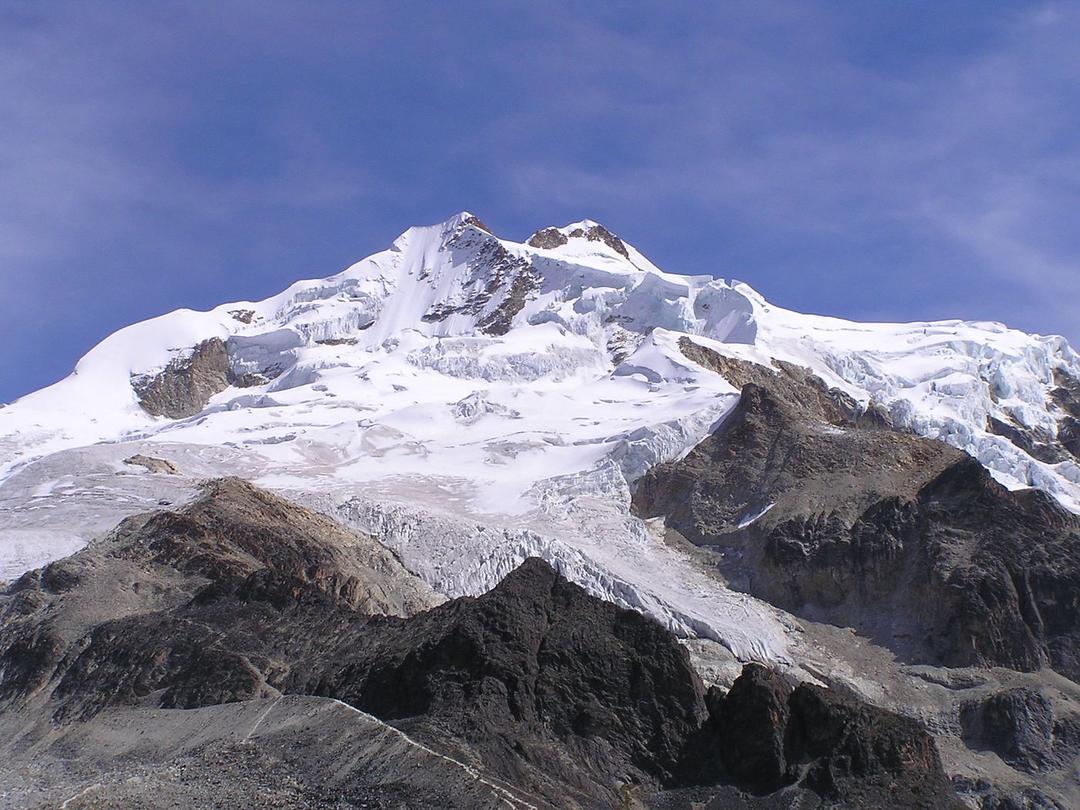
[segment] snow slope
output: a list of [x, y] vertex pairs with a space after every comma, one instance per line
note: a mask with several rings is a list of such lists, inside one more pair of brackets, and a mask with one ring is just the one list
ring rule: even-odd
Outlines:
[[[1, 577], [72, 551], [71, 529], [58, 533], [49, 509], [79, 486], [80, 447], [101, 446], [93, 461], [118, 515], [143, 503], [126, 493], [122, 447], [198, 465], [198, 475], [238, 473], [313, 503], [362, 529], [378, 531], [416, 571], [449, 595], [483, 591], [528, 553], [546, 557], [598, 594], [656, 615], [681, 634], [715, 637], [741, 657], [784, 658], [786, 627], [772, 609], [721, 588], [627, 514], [630, 486], [650, 465], [685, 454], [725, 417], [739, 394], [725, 379], [685, 358], [677, 344], [684, 335], [723, 354], [767, 364], [777, 358], [803, 365], [864, 403], [872, 400], [889, 409], [896, 422], [969, 451], [1009, 487], [1039, 486], [1080, 512], [1080, 468], [1072, 459], [1048, 464], [987, 429], [989, 416], [1053, 438], [1060, 418], [1051, 399], [1055, 370], [1080, 379], [1080, 359], [1062, 338], [1033, 336], [986, 323], [861, 324], [774, 308], [747, 285], [711, 277], [666, 274], [629, 245], [590, 220], [540, 231], [526, 244], [497, 239], [473, 215], [464, 212], [437, 226], [410, 228], [385, 250], [325, 279], [301, 281], [266, 301], [230, 303], [206, 312], [180, 310], [118, 331], [89, 352], [69, 378], [0, 409], [0, 506], [22, 533], [16, 564], [14, 534], [0, 528]], [[213, 337], [225, 343], [232, 375], [248, 387], [225, 387], [192, 417], [171, 420], [144, 412], [131, 381], [150, 379]], [[74, 465], [64, 486], [55, 486], [57, 452]], [[200, 454], [198, 447], [231, 451]]]

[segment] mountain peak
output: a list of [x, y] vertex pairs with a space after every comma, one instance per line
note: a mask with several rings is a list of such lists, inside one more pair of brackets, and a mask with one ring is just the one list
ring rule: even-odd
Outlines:
[[[526, 392], [538, 402], [549, 388], [566, 394], [570, 414], [593, 405], [597, 392], [583, 406], [572, 387], [590, 379], [608, 400], [621, 401], [641, 385], [670, 391], [671, 400], [652, 399], [628, 412], [667, 422], [677, 401], [697, 431], [713, 424], [717, 396], [733, 393], [721, 376], [712, 379], [679, 348], [679, 337], [693, 337], [712, 350], [771, 367], [775, 361], [810, 368], [827, 383], [864, 403], [874, 397], [904, 427], [949, 441], [989, 465], [1011, 486], [1039, 486], [1080, 511], [1080, 452], [1072, 441], [1080, 409], [1067, 394], [1080, 375], [1080, 358], [1062, 341], [956, 321], [912, 324], [860, 324], [802, 314], [771, 305], [749, 287], [709, 276], [666, 273], [606, 227], [591, 219], [540, 229], [523, 244], [497, 238], [475, 214], [464, 209], [440, 223], [410, 228], [390, 246], [330, 277], [301, 280], [266, 300], [227, 303], [206, 312], [179, 310], [119, 331], [90, 351], [71, 376], [0, 411], [0, 481], [36, 454], [169, 430], [170, 437], [207, 443], [227, 440], [262, 453], [237, 413], [251, 408], [250, 423], [264, 425], [263, 414], [283, 408], [281, 419], [340, 421], [350, 408], [385, 415], [387, 436], [421, 433], [412, 411], [438, 410], [485, 390]], [[307, 441], [326, 444], [348, 459], [355, 450], [337, 448], [340, 438], [266, 429], [260, 441], [279, 442], [282, 461]], [[476, 421], [485, 425], [529, 410], [496, 394]], [[481, 471], [525, 452], [517, 439], [485, 449]], [[422, 460], [424, 440], [403, 439], [399, 453]], [[644, 463], [629, 449], [619, 463], [636, 471]], [[910, 379], [912, 363], [931, 368], [931, 378]], [[181, 427], [161, 418], [169, 414], [196, 421]], [[515, 499], [531, 485], [531, 480], [512, 492]], [[423, 472], [399, 460], [399, 470]], [[1061, 434], [1060, 446], [1044, 447]]]
[[526, 241], [528, 245], [543, 249], [555, 249], [567, 244], [571, 239], [583, 239], [589, 241], [602, 243], [629, 260], [630, 256], [626, 246], [622, 239], [602, 225], [590, 219], [586, 219], [561, 227], [549, 227], [538, 230]]
[[463, 210], [450, 218], [443, 224], [446, 229], [458, 229], [463, 227], [472, 226], [493, 235], [491, 229], [476, 215], [468, 211]]

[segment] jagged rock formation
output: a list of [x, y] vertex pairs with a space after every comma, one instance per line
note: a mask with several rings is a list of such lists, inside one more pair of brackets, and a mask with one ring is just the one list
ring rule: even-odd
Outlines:
[[635, 507], [644, 516], [665, 515], [669, 525], [694, 543], [712, 548], [732, 583], [798, 614], [861, 628], [909, 659], [938, 661], [950, 666], [998, 664], [1029, 671], [1048, 664], [1073, 679], [1080, 678], [1080, 564], [1075, 551], [1080, 541], [1080, 520], [1038, 490], [1010, 492], [995, 482], [978, 462], [942, 443], [885, 429], [879, 419], [866, 420], [821, 385], [786, 369], [775, 371], [724, 358], [727, 375], [746, 380], [739, 403], [718, 431], [682, 460], [656, 467], [644, 477], [635, 495]]
[[196, 345], [190, 356], [173, 360], [165, 369], [152, 377], [135, 377], [131, 381], [141, 407], [151, 415], [177, 419], [193, 415], [201, 411], [212, 396], [226, 389], [230, 384], [230, 366], [228, 353], [225, 342], [219, 338], [211, 338]]
[[[530, 559], [486, 595], [449, 602], [416, 614], [434, 600], [378, 546], [308, 512], [236, 480], [213, 481], [199, 500], [181, 510], [128, 520], [104, 543], [24, 577], [0, 600], [0, 699], [7, 714], [40, 706], [65, 728], [92, 728], [124, 707], [202, 710], [231, 703], [303, 695], [331, 697], [395, 727], [455, 763], [473, 762], [512, 806], [605, 807], [719, 785], [746, 806], [754, 806], [754, 793], [786, 792], [841, 806], [952, 807], [956, 804], [930, 737], [916, 723], [816, 687], [789, 685], [762, 667], [750, 666], [727, 694], [704, 688], [682, 646], [655, 621], [593, 598], [538, 559]], [[369, 794], [386, 799], [385, 783], [357, 773]]]
[[[160, 677], [169, 670], [153, 657], [171, 643], [164, 630], [165, 616], [161, 613], [186, 605], [213, 582], [241, 581], [256, 589], [259, 583], [284, 578], [303, 585], [311, 592], [373, 614], [409, 614], [438, 602], [437, 597], [403, 569], [392, 554], [373, 540], [349, 533], [333, 522], [238, 480], [226, 479], [209, 483], [202, 497], [180, 511], [149, 514], [126, 519], [109, 538], [78, 554], [24, 575], [11, 586], [3, 604], [0, 632], [0, 698], [32, 693], [64, 673], [58, 694], [79, 694], [79, 673], [88, 670], [87, 677], [100, 686], [108, 677], [104, 671], [93, 673], [95, 651], [112, 644], [130, 645], [135, 655], [149, 654], [147, 677]], [[191, 667], [212, 660], [215, 649], [231, 660], [239, 660], [217, 634], [197, 627], [198, 644], [217, 638], [207, 649], [192, 649]], [[148, 681], [119, 666], [114, 688], [134, 698]], [[69, 660], [58, 670], [74, 643], [91, 649], [84, 659]], [[96, 708], [93, 695], [76, 709], [70, 706], [60, 713], [86, 713]], [[151, 652], [151, 641], [156, 634], [163, 645]], [[158, 629], [143, 635], [139, 625]], [[241, 687], [225, 687], [240, 695]]]
[[958, 807], [931, 738], [915, 721], [867, 705], [831, 690], [805, 683], [792, 686], [776, 673], [758, 665], [748, 665], [726, 696], [713, 689], [709, 697], [710, 713], [708, 742], [699, 750], [760, 797], [788, 788], [786, 806], [800, 806], [802, 797], [788, 786], [810, 790], [822, 803], [848, 807]]
[[1080, 715], [1055, 713], [1053, 702], [1041, 692], [1030, 688], [1016, 688], [991, 695], [982, 700], [968, 702], [961, 707], [960, 718], [965, 742], [972, 748], [992, 751], [1012, 766], [1030, 772], [1044, 771], [1056, 766], [1067, 765], [1080, 755]]

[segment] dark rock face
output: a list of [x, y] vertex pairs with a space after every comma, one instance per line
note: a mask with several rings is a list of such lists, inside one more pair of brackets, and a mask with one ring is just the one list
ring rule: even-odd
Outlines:
[[483, 333], [494, 336], [504, 335], [509, 331], [514, 317], [523, 309], [530, 296], [537, 292], [540, 287], [540, 276], [529, 266], [520, 270], [514, 277], [504, 298], [498, 307], [479, 321], [478, 326]]
[[1061, 410], [1062, 414], [1058, 424], [1058, 442], [1075, 458], [1080, 461], [1080, 381], [1060, 370], [1056, 370], [1054, 376], [1056, 387], [1051, 393], [1052, 398]]
[[[440, 322], [454, 314], [481, 315], [476, 326], [485, 334], [497, 336], [509, 331], [513, 318], [524, 306], [529, 297], [539, 289], [541, 279], [528, 260], [513, 255], [483, 227], [463, 228], [448, 243], [469, 270], [463, 286], [469, 293], [465, 301], [457, 304], [437, 303], [421, 318], [427, 322]], [[494, 307], [488, 306], [494, 301], [499, 301]]]
[[1059, 424], [1059, 439], [1064, 447], [1069, 451], [1072, 456], [1080, 460], [1080, 418], [1070, 416], [1063, 419]]
[[718, 720], [721, 756], [722, 761], [735, 779], [757, 793], [769, 793], [794, 780], [789, 771], [785, 749], [785, 736], [790, 718], [789, 703], [793, 690], [777, 673], [757, 665], [748, 665], [720, 704]]
[[677, 769], [683, 742], [704, 720], [702, 689], [685, 652], [657, 623], [631, 611], [621, 610], [588, 596], [541, 561], [532, 558], [506, 578], [497, 588], [476, 600], [456, 600], [409, 621], [405, 627], [380, 627], [379, 656], [366, 655], [319, 683], [351, 704], [384, 718], [398, 720], [424, 715], [424, 723], [451, 728], [505, 778], [519, 778], [523, 770], [565, 769], [566, 757], [577, 764], [574, 779], [602, 782], [613, 772], [637, 773], [636, 781], [668, 783]]
[[489, 234], [493, 233], [489, 227], [484, 222], [474, 215], [470, 215], [463, 220], [463, 224], [475, 227]]
[[255, 311], [248, 309], [239, 309], [235, 310], [230, 310], [229, 313], [234, 319], [243, 324], [247, 325], [251, 324], [255, 316]]
[[983, 700], [966, 703], [961, 708], [960, 717], [965, 744], [978, 750], [991, 750], [1012, 766], [1030, 772], [1044, 771], [1052, 767], [1064, 764], [1076, 757], [1080, 740], [1080, 719], [1074, 716], [1056, 717], [1051, 700], [1036, 690], [1025, 688], [1017, 688], [992, 695]]
[[609, 231], [601, 225], [595, 224], [586, 229], [579, 228], [572, 231], [568, 236], [578, 238], [583, 237], [590, 241], [599, 241], [604, 243], [623, 256], [629, 259], [629, 255], [625, 245], [619, 237]]
[[280, 365], [271, 364], [257, 371], [236, 371], [230, 352], [243, 340], [233, 337], [227, 342], [217, 338], [212, 338], [196, 345], [189, 356], [172, 360], [164, 370], [153, 376], [132, 377], [131, 383], [141, 407], [149, 414], [174, 419], [185, 418], [200, 413], [212, 397], [231, 386], [248, 387], [263, 385], [278, 377], [284, 370]]
[[942, 443], [884, 429], [880, 419], [865, 420], [844, 401], [788, 369], [773, 370], [725, 359], [720, 372], [744, 383], [741, 401], [719, 430], [680, 461], [656, 467], [643, 478], [634, 497], [634, 508], [644, 516], [666, 515], [668, 525], [693, 542], [713, 549], [730, 582], [789, 611], [862, 630], [909, 659], [928, 660], [951, 666], [997, 664], [1027, 671], [1049, 664], [1075, 681], [1080, 675], [1080, 521], [1039, 491], [1010, 492], [995, 482], [977, 461]]
[[553, 249], [566, 244], [570, 238], [582, 238], [592, 241], [598, 241], [606, 244], [624, 257], [629, 258], [628, 250], [620, 238], [599, 224], [594, 224], [586, 228], [576, 228], [569, 233], [569, 237], [554, 227], [545, 228], [537, 231], [527, 240], [527, 244], [533, 247], [544, 249]]
[[804, 683], [793, 687], [774, 671], [754, 664], [747, 665], [726, 696], [711, 697], [709, 729], [705, 739], [695, 742], [701, 779], [725, 772], [727, 779], [762, 797], [783, 790], [789, 803], [768, 806], [802, 806], [807, 793], [817, 798], [807, 806], [953, 808], [960, 806], [943, 771], [933, 739], [913, 720], [870, 706], [827, 689]]
[[934, 609], [948, 617], [933, 640], [947, 666], [980, 662], [997, 663], [1023, 670], [1032, 670], [1047, 664], [1073, 680], [1080, 680], [1080, 562], [1075, 551], [1080, 545], [1080, 520], [1064, 510], [1049, 496], [1037, 490], [1009, 492], [995, 482], [975, 460], [967, 459], [951, 468], [924, 487], [899, 528], [909, 544], [922, 541], [934, 560]]
[[203, 497], [183, 510], [130, 519], [110, 538], [40, 572], [30, 572], [0, 599], [0, 699], [7, 710], [42, 700], [56, 722], [74, 724], [118, 704], [190, 709], [285, 694], [333, 697], [370, 714], [532, 796], [542, 806], [616, 807], [629, 787], [644, 795], [688, 785], [729, 785], [724, 790], [768, 792], [783, 789], [854, 807], [879, 807], [885, 780], [895, 787], [890, 806], [953, 806], [954, 796], [942, 776], [930, 738], [915, 724], [822, 690], [792, 688], [771, 671], [751, 665], [727, 695], [703, 689], [684, 647], [655, 621], [591, 597], [538, 559], [528, 560], [487, 595], [458, 599], [416, 614], [432, 600], [380, 546], [339, 529], [329, 521], [234, 479], [211, 483]]
[[805, 768], [804, 784], [823, 796], [843, 799], [845, 804], [864, 806], [875, 803], [879, 806], [954, 807], [959, 803], [950, 797], [951, 789], [942, 771], [937, 749], [929, 735], [914, 720], [867, 706], [820, 687], [803, 683], [795, 689], [789, 702], [791, 714], [786, 737], [786, 756], [790, 766]]
[[994, 417], [988, 417], [986, 426], [987, 430], [997, 435], [1004, 437], [1033, 458], [1052, 464], [1058, 463], [1069, 457], [1064, 448], [1053, 443], [1052, 439], [1042, 433], [1012, 422], [1006, 422]]
[[1053, 374], [1055, 387], [1050, 391], [1050, 399], [1056, 407], [1057, 425], [1056, 435], [1050, 435], [1047, 431], [1030, 428], [1015, 421], [988, 417], [986, 429], [1006, 438], [1019, 448], [1034, 458], [1047, 463], [1055, 464], [1072, 458], [1080, 461], [1080, 382], [1062, 369], [1056, 369]]
[[176, 419], [193, 415], [201, 411], [212, 396], [226, 389], [229, 385], [230, 366], [228, 353], [225, 342], [218, 338], [212, 338], [197, 345], [189, 357], [174, 360], [162, 371], [154, 377], [133, 378], [132, 385], [139, 399], [140, 405], [148, 414]]
[[738, 389], [750, 384], [767, 389], [807, 418], [822, 421], [838, 427], [893, 428], [890, 417], [882, 407], [873, 403], [865, 408], [843, 391], [829, 387], [808, 369], [778, 360], [773, 368], [724, 356], [684, 337], [679, 340], [680, 351], [691, 360], [718, 373]]
[[[0, 600], [0, 696], [25, 696], [55, 684], [59, 716], [85, 716], [112, 702], [134, 702], [156, 689], [187, 689], [188, 674], [205, 666], [219, 674], [226, 665], [233, 674], [230, 684], [207, 686], [234, 700], [261, 693], [259, 668], [229, 643], [229, 617], [221, 616], [200, 623], [192, 618], [213, 593], [224, 588], [270, 603], [272, 597], [343, 606], [369, 614], [411, 614], [437, 601], [432, 593], [404, 571], [392, 555], [374, 541], [344, 531], [335, 523], [234, 478], [210, 482], [203, 496], [182, 510], [128, 518], [109, 539], [76, 555], [23, 575]], [[224, 622], [225, 630], [211, 630], [214, 621]]]

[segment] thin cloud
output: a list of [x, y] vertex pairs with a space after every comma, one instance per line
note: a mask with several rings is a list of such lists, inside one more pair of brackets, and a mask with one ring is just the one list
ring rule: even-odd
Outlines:
[[[79, 353], [117, 325], [168, 308], [264, 294], [300, 275], [326, 274], [388, 241], [399, 229], [468, 207], [518, 238], [556, 219], [602, 218], [672, 270], [748, 277], [785, 305], [860, 318], [958, 317], [991, 318], [1079, 339], [1080, 243], [1071, 219], [1080, 201], [1080, 143], [1074, 136], [1080, 104], [1080, 11], [1074, 3], [989, 12], [981, 5], [890, 15], [856, 14], [832, 4], [771, 2], [538, 6], [528, 3], [454, 5], [260, 2], [230, 1], [195, 8], [185, 3], [53, 3], [0, 12], [0, 296], [0, 336], [8, 350], [0, 381], [35, 378], [42, 358], [65, 372]], [[55, 324], [42, 324], [34, 304], [48, 294]]]
[[[515, 196], [529, 206], [588, 200], [609, 211], [643, 194], [666, 205], [692, 204], [720, 219], [735, 219], [757, 229], [773, 228], [782, 240], [805, 232], [842, 238], [854, 231], [927, 233], [967, 252], [987, 278], [1023, 286], [1039, 307], [1023, 307], [1023, 324], [1034, 329], [1037, 315], [1075, 333], [1080, 276], [1071, 220], [1080, 196], [1080, 143], [1075, 138], [1077, 89], [1080, 85], [1080, 59], [1074, 39], [1080, 25], [1075, 9], [1054, 8], [1004, 20], [991, 49], [948, 59], [948, 71], [886, 77], [871, 67], [853, 65], [829, 30], [830, 19], [818, 14], [811, 27], [820, 33], [808, 43], [794, 35], [791, 46], [747, 56], [743, 45], [726, 38], [688, 38], [677, 53], [622, 37], [597, 34], [579, 21], [566, 22], [558, 57], [569, 64], [634, 64], [627, 76], [588, 78], [570, 102], [571, 115], [610, 116], [613, 130], [630, 131], [637, 142], [627, 161], [592, 169], [571, 152], [516, 163], [511, 170]], [[522, 130], [542, 120], [561, 120], [567, 105], [560, 91], [532, 98], [529, 112], [509, 118], [508, 128]], [[968, 303], [979, 290], [963, 290]]]

